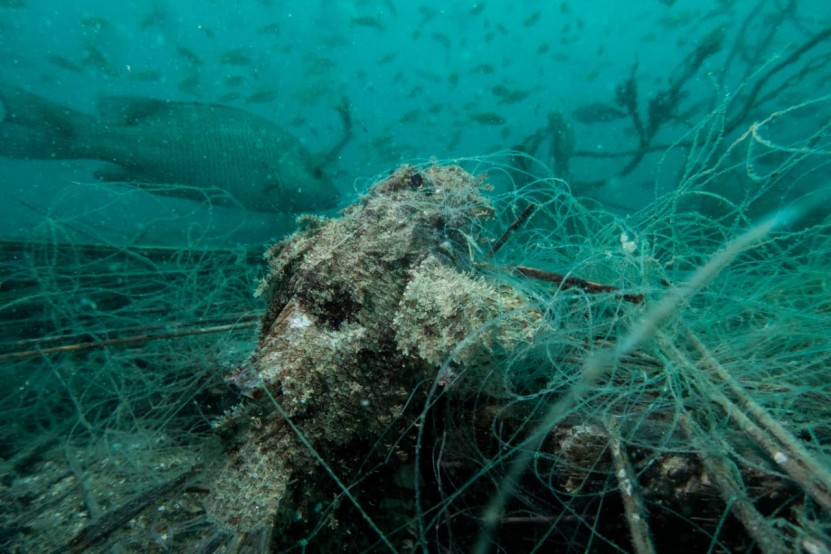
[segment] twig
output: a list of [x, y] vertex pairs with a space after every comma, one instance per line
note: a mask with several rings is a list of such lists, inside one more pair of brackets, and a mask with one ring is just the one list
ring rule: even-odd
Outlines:
[[527, 205], [501, 236], [494, 244], [490, 253], [486, 256], [485, 260], [488, 260], [494, 256], [502, 247], [515, 230], [519, 228], [533, 213], [537, 206], [532, 203]]
[[21, 351], [0, 355], [0, 362], [28, 358], [42, 355], [44, 356], [62, 352], [72, 352], [102, 348], [109, 346], [142, 343], [158, 340], [178, 338], [195, 335], [217, 333], [258, 326], [259, 321], [242, 322], [205, 328], [198, 328], [190, 330], [159, 334], [155, 335], [149, 334], [131, 336], [94, 342], [80, 343], [49, 348]]
[[[116, 339], [118, 335], [129, 334], [148, 334], [152, 331], [175, 328], [188, 328], [191, 324], [177, 323], [167, 323], [163, 324], [131, 327], [117, 330], [100, 331], [94, 329], [82, 331], [67, 335], [41, 337], [21, 340], [0, 344], [0, 350], [9, 350], [15, 347], [19, 348], [33, 345], [37, 346], [52, 343], [67, 343], [73, 341], [81, 341], [92, 336], [99, 336], [107, 340], [111, 337]], [[216, 319], [217, 324], [223, 324], [228, 321], [247, 322], [260, 319], [260, 315], [252, 313], [240, 313], [238, 314], [230, 314], [226, 317]], [[135, 310], [135, 313], [164, 313], [164, 308], [156, 308], [151, 310]], [[203, 324], [212, 323], [203, 318], [199, 318]]]
[[716, 455], [709, 453], [702, 443], [702, 432], [699, 426], [690, 419], [688, 413], [684, 412], [679, 417], [680, 424], [690, 439], [701, 451], [700, 457], [704, 465], [707, 474], [721, 494], [726, 505], [738, 519], [763, 553], [768, 554], [774, 554], [792, 551], [783, 542], [771, 523], [758, 511], [748, 496], [741, 483], [733, 473], [734, 467], [729, 465], [723, 453]]
[[622, 499], [627, 523], [629, 527], [634, 551], [638, 554], [655, 554], [655, 548], [652, 540], [643, 499], [630, 462], [623, 446], [617, 425], [611, 421], [605, 421], [604, 426], [609, 436], [609, 444], [618, 485]]
[[[522, 275], [542, 281], [560, 285], [564, 288], [577, 288], [591, 294], [595, 294], [607, 292], [617, 292], [621, 289], [613, 286], [596, 283], [573, 276], [569, 276], [537, 269], [525, 266], [514, 266], [513, 270]], [[644, 301], [644, 294], [636, 294], [624, 293], [615, 296], [629, 302], [638, 304]]]
[[[719, 382], [726, 384], [728, 388], [739, 400], [738, 406], [713, 386], [707, 386], [706, 394], [723, 408], [744, 432], [748, 434], [792, 479], [801, 485], [806, 492], [827, 510], [831, 512], [831, 475], [825, 467], [811, 455], [797, 439], [769, 415], [718, 362], [701, 342], [691, 331], [687, 330], [686, 336], [702, 357], [706, 367], [714, 373]], [[748, 414], [756, 418], [755, 423]]]
[[767, 72], [758, 79], [750, 91], [747, 95], [740, 112], [736, 115], [730, 123], [726, 125], [727, 132], [730, 132], [744, 122], [753, 108], [757, 107], [756, 100], [762, 89], [772, 77], [792, 64], [797, 62], [804, 54], [815, 46], [824, 43], [831, 35], [831, 27], [828, 27], [821, 31], [794, 51], [786, 58], [774, 66]]

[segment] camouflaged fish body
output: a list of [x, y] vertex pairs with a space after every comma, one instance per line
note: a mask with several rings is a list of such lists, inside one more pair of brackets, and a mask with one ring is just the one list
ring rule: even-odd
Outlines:
[[[225, 191], [247, 210], [291, 212], [324, 209], [336, 205], [338, 195], [336, 188], [327, 178], [315, 158], [300, 141], [274, 123], [246, 111], [219, 105], [171, 102], [135, 97], [109, 97], [99, 101], [99, 119], [72, 110], [17, 88], [0, 85], [0, 156], [30, 159], [97, 159], [115, 164], [96, 174], [101, 180], [126, 182], [174, 195], [204, 200], [207, 194], [221, 202]], [[158, 184], [182, 185], [178, 187], [151, 187]]]

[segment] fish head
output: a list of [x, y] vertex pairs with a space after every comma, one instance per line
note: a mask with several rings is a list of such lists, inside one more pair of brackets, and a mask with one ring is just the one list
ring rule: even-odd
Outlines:
[[275, 200], [280, 211], [293, 212], [321, 211], [337, 206], [340, 195], [338, 189], [319, 163], [311, 156], [296, 156], [289, 158], [284, 157], [281, 163], [274, 167], [269, 180], [266, 184], [266, 190], [276, 190], [279, 197]]

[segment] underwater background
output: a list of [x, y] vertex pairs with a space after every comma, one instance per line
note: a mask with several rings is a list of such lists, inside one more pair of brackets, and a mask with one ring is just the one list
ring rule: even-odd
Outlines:
[[[831, 288], [827, 282], [831, 260], [831, 7], [824, 0], [447, 1], [150, 0], [143, 2], [0, 0], [0, 552], [253, 552], [831, 552]], [[158, 180], [99, 178], [169, 135], [171, 148], [141, 161]], [[167, 166], [216, 162], [228, 186], [209, 186]], [[235, 150], [211, 133], [248, 139], [265, 129], [280, 138], [272, 152], [262, 134]], [[173, 145], [201, 139], [209, 145], [187, 160]], [[258, 174], [281, 177], [259, 189]]]
[[[440, 4], [385, 1], [296, 3], [289, 8], [278, 2], [149, 2], [118, 4], [89, 1], [70, 4], [14, 0], [0, 6], [2, 81], [91, 114], [100, 98], [121, 95], [231, 105], [250, 111], [285, 127], [314, 153], [323, 154], [339, 140], [343, 129], [336, 108], [345, 100], [355, 125], [350, 141], [325, 170], [336, 178], [345, 202], [354, 198], [365, 180], [405, 160], [478, 156], [513, 148], [548, 126], [551, 113], [562, 116], [574, 143], [568, 181], [625, 213], [651, 202], [662, 148], [678, 140], [725, 99], [746, 93], [751, 75], [787, 55], [804, 37], [829, 25], [829, 6], [818, 0], [754, 2], [750, 1], [534, 2], [451, 2]], [[0, 159], [3, 192], [36, 208], [75, 213], [106, 196], [115, 231], [131, 234], [145, 217], [139, 196], [129, 195], [129, 210], [105, 189], [74, 184], [94, 181], [90, 169], [102, 165], [78, 162], [25, 162]], [[616, 89], [631, 76], [637, 77], [640, 110], [682, 72], [684, 63], [707, 38], [720, 42], [689, 74], [646, 159], [624, 177], [618, 174], [639, 147], [639, 136], [616, 97]], [[777, 73], [768, 85], [782, 104], [793, 105], [828, 88], [823, 69], [818, 67], [792, 83], [789, 71]], [[251, 216], [238, 239], [251, 244], [291, 228], [290, 219], [278, 229]], [[37, 214], [14, 203], [7, 205], [13, 216], [1, 218], [5, 236], [29, 229]], [[150, 243], [164, 242], [173, 230], [161, 224]], [[211, 221], [211, 225], [234, 227], [234, 213]], [[742, 118], [749, 123], [765, 111], [753, 111]], [[661, 193], [674, 185], [660, 182]], [[595, 154], [625, 154], [605, 159]]]

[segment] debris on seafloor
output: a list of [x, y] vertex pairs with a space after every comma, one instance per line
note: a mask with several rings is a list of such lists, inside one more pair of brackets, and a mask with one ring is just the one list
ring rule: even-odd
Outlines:
[[[215, 472], [208, 509], [211, 519], [232, 533], [271, 535], [271, 530], [313, 515], [338, 492], [331, 478], [319, 478], [323, 459], [345, 483], [357, 477], [360, 468], [382, 463], [417, 419], [432, 383], [453, 380], [444, 363], [450, 357], [453, 371], [475, 371], [488, 363], [494, 349], [508, 350], [530, 342], [546, 324], [542, 316], [520, 292], [505, 284], [495, 284], [476, 274], [470, 255], [483, 239], [480, 231], [494, 210], [481, 192], [484, 183], [459, 167], [435, 165], [421, 170], [405, 164], [375, 186], [337, 219], [306, 218], [302, 230], [271, 248], [267, 254], [270, 269], [259, 290], [267, 304], [257, 347], [248, 364], [228, 378], [252, 399], [239, 405], [216, 424], [229, 454], [224, 466]], [[448, 375], [437, 375], [443, 367]]]

